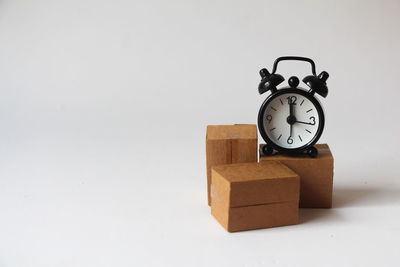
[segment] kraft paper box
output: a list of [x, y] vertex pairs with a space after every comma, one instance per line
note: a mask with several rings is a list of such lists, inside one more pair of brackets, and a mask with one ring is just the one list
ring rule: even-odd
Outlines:
[[211, 181], [211, 169], [213, 166], [225, 164], [249, 162], [257, 162], [258, 144], [257, 135], [257, 128], [255, 124], [237, 124], [233, 125], [207, 125], [206, 146], [207, 183], [208, 201], [208, 205], [211, 205], [210, 189]]
[[264, 163], [246, 163], [223, 165], [212, 167], [211, 204], [211, 213], [224, 228], [230, 232], [297, 224], [298, 222], [298, 208], [300, 189], [300, 183], [299, 176], [283, 164], [276, 162], [268, 162]]
[[294, 156], [284, 155], [280, 155], [264, 156], [261, 151], [262, 145], [260, 145], [260, 162], [281, 162], [291, 169], [300, 176], [301, 189], [300, 190], [300, 208], [332, 208], [332, 202], [333, 179], [334, 165], [334, 160], [328, 144], [317, 144], [318, 154], [318, 158], [310, 158], [307, 154]]

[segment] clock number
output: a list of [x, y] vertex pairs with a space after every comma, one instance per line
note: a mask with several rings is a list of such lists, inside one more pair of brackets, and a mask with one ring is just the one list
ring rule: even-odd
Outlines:
[[269, 123], [271, 123], [272, 117], [271, 115], [267, 115], [267, 117], [266, 118]]
[[295, 96], [289, 96], [288, 98], [287, 96], [288, 104], [292, 104], [296, 105], [297, 97]]
[[315, 117], [313, 116], [309, 118], [311, 119], [309, 120], [311, 120], [313, 121], [309, 124], [314, 125], [315, 125], [316, 121], [315, 123]]
[[293, 144], [293, 140], [290, 135], [287, 140], [288, 145], [289, 144]]

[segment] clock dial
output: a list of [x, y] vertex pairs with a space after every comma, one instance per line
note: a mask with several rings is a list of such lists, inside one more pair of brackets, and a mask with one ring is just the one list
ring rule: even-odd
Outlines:
[[275, 96], [264, 109], [263, 118], [263, 127], [269, 139], [274, 143], [280, 147], [288, 149], [294, 149], [299, 148], [308, 144], [317, 136], [320, 123], [320, 117], [317, 108], [311, 100], [305, 96], [295, 93], [286, 93]]

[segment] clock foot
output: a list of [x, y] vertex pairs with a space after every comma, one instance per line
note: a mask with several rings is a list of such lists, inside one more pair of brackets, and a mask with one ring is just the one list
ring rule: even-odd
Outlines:
[[263, 155], [272, 155], [273, 153], [273, 148], [267, 144], [262, 147], [262, 151]]
[[318, 156], [318, 152], [317, 148], [316, 148], [313, 146], [307, 149], [307, 153], [310, 157], [315, 158]]

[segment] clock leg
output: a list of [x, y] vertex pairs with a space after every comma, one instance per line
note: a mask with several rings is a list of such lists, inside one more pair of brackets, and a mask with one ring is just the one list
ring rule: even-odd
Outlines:
[[273, 148], [267, 144], [262, 147], [262, 151], [263, 155], [272, 155], [273, 151]]
[[313, 146], [307, 149], [307, 153], [310, 157], [315, 158], [318, 156], [318, 151], [316, 147]]

